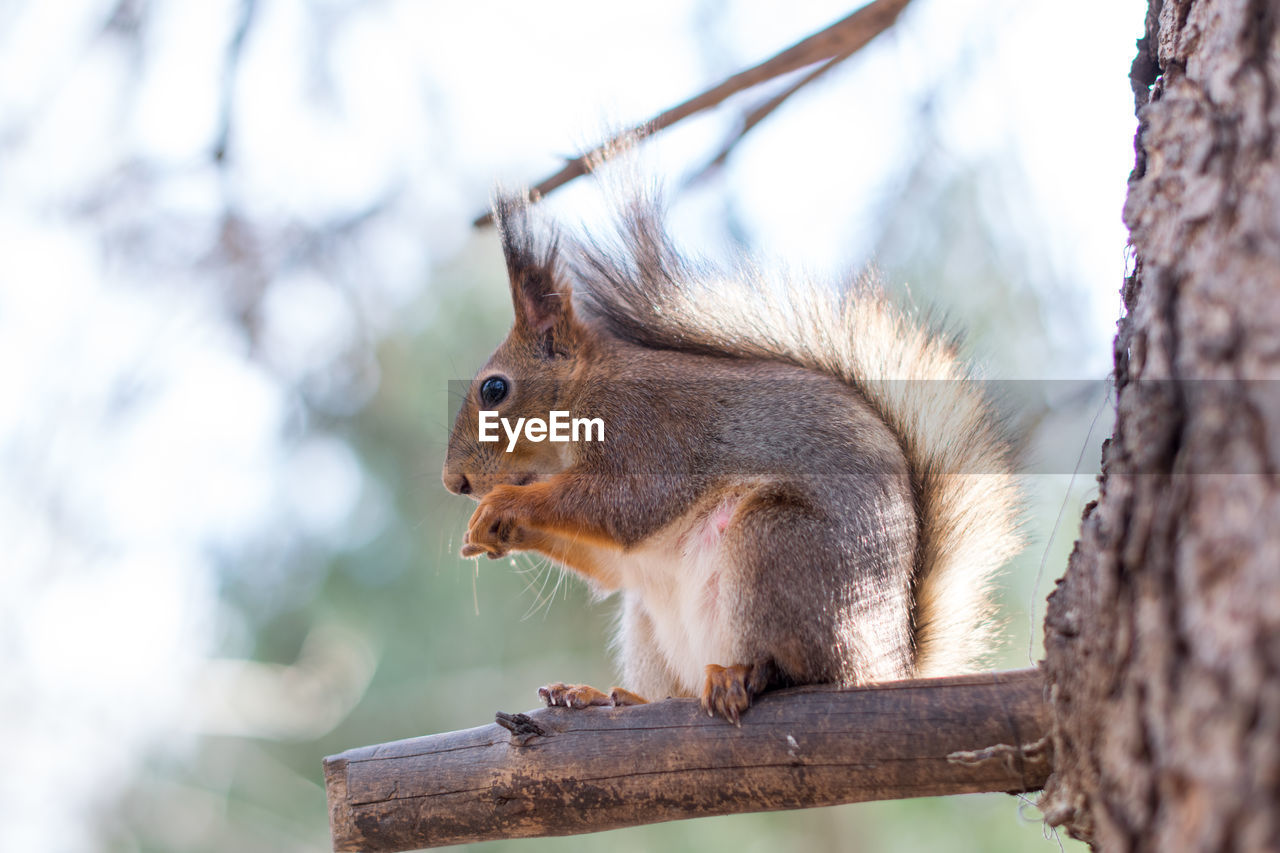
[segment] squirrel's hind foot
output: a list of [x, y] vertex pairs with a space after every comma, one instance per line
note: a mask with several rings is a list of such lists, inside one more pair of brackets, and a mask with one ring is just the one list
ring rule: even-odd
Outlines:
[[749, 708], [755, 696], [772, 686], [776, 686], [778, 669], [770, 659], [752, 664], [740, 664], [728, 666], [710, 664], [705, 667], [706, 676], [701, 696], [701, 706], [708, 716], [718, 715], [740, 728], [740, 715]]

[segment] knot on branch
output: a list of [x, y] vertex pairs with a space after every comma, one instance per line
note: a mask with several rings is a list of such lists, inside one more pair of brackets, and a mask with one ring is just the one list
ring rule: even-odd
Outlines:
[[526, 714], [522, 713], [510, 714], [500, 711], [495, 713], [495, 723], [511, 732], [511, 743], [516, 746], [524, 746], [535, 737], [548, 737], [552, 732], [539, 724]]

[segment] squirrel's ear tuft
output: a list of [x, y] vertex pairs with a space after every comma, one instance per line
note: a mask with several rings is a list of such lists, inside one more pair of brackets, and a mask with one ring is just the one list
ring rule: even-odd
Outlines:
[[528, 223], [527, 202], [517, 196], [501, 195], [494, 200], [494, 216], [498, 227], [507, 264], [516, 323], [538, 336], [550, 335], [559, 327], [566, 330], [572, 319], [571, 288], [557, 274], [557, 246], [554, 238], [541, 247], [536, 244]]

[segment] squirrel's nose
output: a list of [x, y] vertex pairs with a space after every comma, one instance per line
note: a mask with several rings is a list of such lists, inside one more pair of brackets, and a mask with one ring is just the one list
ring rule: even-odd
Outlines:
[[458, 472], [452, 472], [445, 470], [442, 480], [445, 486], [451, 493], [462, 495], [469, 495], [473, 488], [465, 474]]

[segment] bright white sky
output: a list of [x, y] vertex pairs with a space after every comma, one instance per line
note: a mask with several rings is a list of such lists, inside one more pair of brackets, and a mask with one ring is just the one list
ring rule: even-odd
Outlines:
[[[0, 637], [6, 663], [0, 682], [0, 724], [15, 772], [0, 775], [0, 850], [89, 850], [92, 843], [68, 810], [92, 808], [134, 769], [146, 749], [172, 738], [215, 642], [236, 634], [217, 608], [209, 546], [235, 540], [283, 518], [314, 531], [339, 531], [370, 488], [346, 445], [320, 435], [300, 447], [280, 441], [291, 406], [286, 387], [245, 358], [245, 342], [219, 320], [197, 262], [212, 233], [195, 225], [174, 228], [162, 281], [144, 281], [103, 251], [104, 227], [163, 219], [196, 224], [228, 195], [258, 219], [320, 221], [353, 213], [398, 188], [393, 214], [362, 242], [362, 306], [376, 328], [386, 328], [421, 287], [429, 267], [458, 251], [495, 178], [515, 184], [540, 177], [607, 127], [642, 119], [848, 13], [846, 2], [736, 2], [729, 25], [698, 35], [692, 3], [607, 4], [502, 2], [453, 3], [263, 0], [236, 89], [235, 164], [225, 184], [205, 161], [215, 128], [221, 63], [240, 0], [158, 0], [141, 57], [95, 36], [112, 0], [28, 1], [0, 6], [0, 410]], [[902, 118], [924, 88], [967, 51], [974, 79], [941, 108], [945, 136], [954, 155], [1013, 158], [1046, 224], [1044, 255], [1089, 287], [1091, 327], [1078, 331], [1092, 359], [1065, 366], [1054, 375], [1101, 377], [1118, 306], [1126, 237], [1120, 219], [1135, 124], [1126, 76], [1146, 4], [1137, 0], [1081, 0], [1064, 16], [1061, 3], [1002, 0], [918, 0], [893, 36], [788, 108], [741, 146], [727, 178], [763, 251], [819, 269], [839, 269], [866, 253], [869, 230], [848, 220], [849, 199], [875, 199], [902, 145]], [[276, 284], [265, 310], [264, 346], [285, 379], [303, 379], [353, 334], [346, 304], [329, 281], [300, 272]], [[105, 199], [100, 219], [67, 217], [66, 204], [139, 158], [173, 172], [146, 201]], [[685, 170], [722, 137], [714, 120], [671, 135], [655, 155], [656, 169]], [[676, 209], [676, 224], [695, 237], [710, 208], [695, 198]], [[314, 74], [315, 32], [328, 26], [332, 49]], [[137, 393], [146, 401], [115, 418], [121, 400]], [[227, 720], [197, 720], [196, 728], [225, 728]]]

